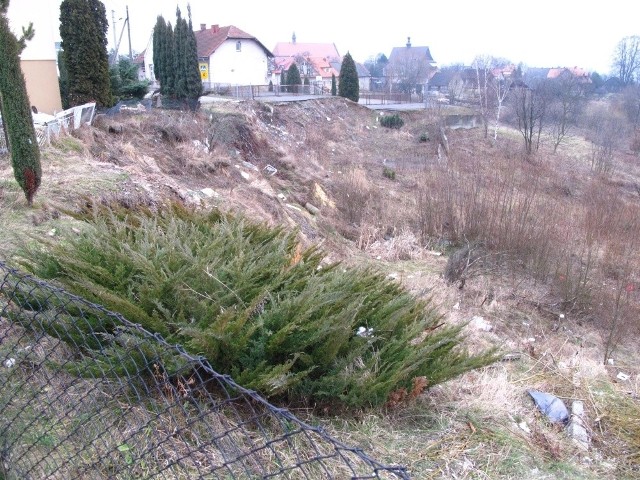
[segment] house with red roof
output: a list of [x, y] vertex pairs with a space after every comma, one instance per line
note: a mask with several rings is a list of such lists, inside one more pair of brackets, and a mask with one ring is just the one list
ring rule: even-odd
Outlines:
[[138, 68], [138, 80], [142, 81], [147, 80], [153, 89], [159, 85], [155, 76], [153, 58], [153, 35], [151, 35], [144, 50], [136, 55], [133, 60], [133, 64]]
[[211, 88], [215, 85], [265, 85], [269, 83], [273, 55], [257, 38], [232, 25], [222, 27], [213, 24], [209, 29], [205, 24], [201, 24], [200, 29], [195, 32], [201, 77], [205, 89]]
[[301, 77], [317, 84], [320, 83], [330, 88], [332, 75], [338, 77], [339, 73], [331, 64], [332, 61], [338, 61], [342, 60], [334, 43], [300, 43], [296, 41], [296, 37], [294, 32], [291, 42], [278, 42], [273, 50], [275, 60], [274, 83], [280, 83], [280, 76], [282, 72], [288, 70], [292, 63], [296, 63], [300, 72]]
[[[282, 72], [288, 70], [292, 63], [296, 62], [302, 79], [308, 79], [310, 83], [321, 85], [327, 89], [331, 89], [332, 75], [338, 79], [342, 60], [335, 43], [300, 43], [296, 41], [296, 37], [294, 32], [291, 42], [278, 42], [273, 50], [275, 58], [275, 66], [273, 80], [275, 84], [279, 84]], [[356, 63], [361, 89], [368, 90], [371, 76], [367, 69], [363, 65]]]

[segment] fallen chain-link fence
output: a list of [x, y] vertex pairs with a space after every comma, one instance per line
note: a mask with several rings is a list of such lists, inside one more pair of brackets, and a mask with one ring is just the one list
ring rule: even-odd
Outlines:
[[360, 449], [347, 446], [317, 427], [310, 426], [285, 409], [274, 406], [256, 393], [239, 386], [228, 376], [217, 373], [205, 359], [191, 355], [120, 316], [35, 278], [21, 273], [0, 262], [0, 464], [0, 480], [51, 479], [246, 479], [267, 478], [300, 479], [408, 479], [404, 467], [387, 466], [372, 459]]

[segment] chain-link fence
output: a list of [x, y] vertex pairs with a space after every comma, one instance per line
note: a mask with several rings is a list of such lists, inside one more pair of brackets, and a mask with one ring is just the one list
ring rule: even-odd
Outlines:
[[257, 394], [238, 385], [229, 376], [219, 374], [202, 358], [191, 355], [120, 316], [46, 283], [12, 269], [0, 263], [0, 479], [223, 479], [281, 478], [285, 479], [364, 478], [409, 479], [405, 468], [386, 466], [372, 459], [361, 450], [344, 445], [319, 428], [308, 425], [287, 410], [273, 406]]

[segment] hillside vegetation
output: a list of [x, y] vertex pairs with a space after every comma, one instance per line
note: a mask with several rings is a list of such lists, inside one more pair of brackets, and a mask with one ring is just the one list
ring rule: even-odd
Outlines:
[[[245, 218], [293, 231], [302, 249], [321, 248], [326, 254], [316, 268], [341, 261], [343, 266], [373, 269], [377, 275], [397, 281], [418, 297], [438, 307], [448, 328], [461, 328], [472, 351], [479, 352], [496, 345], [509, 359], [414, 395], [398, 392], [377, 409], [340, 417], [312, 417], [387, 462], [406, 464], [415, 478], [633, 478], [640, 469], [637, 340], [639, 311], [638, 280], [640, 225], [640, 178], [630, 139], [616, 145], [607, 165], [600, 164], [586, 124], [553, 152], [552, 141], [544, 142], [535, 156], [523, 156], [520, 133], [503, 127], [496, 141], [483, 139], [481, 129], [442, 130], [443, 116], [426, 111], [400, 112], [401, 128], [383, 128], [379, 113], [339, 98], [285, 104], [219, 102], [196, 114], [156, 111], [140, 116], [99, 117], [93, 126], [61, 138], [43, 151], [43, 182], [33, 208], [28, 208], [7, 164], [0, 171], [0, 256], [12, 263], [30, 263], [23, 246], [65, 244], [88, 228], [70, 213], [83, 211], [88, 202], [154, 210], [168, 199], [198, 208], [241, 213]], [[525, 390], [532, 388], [549, 392], [567, 401], [584, 400], [592, 441], [586, 452], [537, 413]], [[245, 300], [247, 311], [255, 309], [260, 296]], [[630, 375], [628, 380], [617, 380], [619, 371]]]

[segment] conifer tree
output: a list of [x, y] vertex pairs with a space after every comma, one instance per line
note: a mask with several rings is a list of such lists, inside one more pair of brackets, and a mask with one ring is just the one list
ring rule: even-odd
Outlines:
[[298, 67], [294, 61], [291, 65], [287, 71], [287, 84], [293, 86], [294, 90], [293, 91], [297, 93], [299, 87], [297, 86], [302, 83], [301, 78]]
[[63, 0], [60, 6], [60, 30], [64, 59], [68, 73], [69, 102], [72, 106], [94, 101], [100, 106], [109, 106], [113, 103], [110, 86], [110, 79], [107, 50], [107, 36], [108, 26], [105, 7], [101, 0]]
[[30, 104], [26, 89], [26, 83], [21, 69], [19, 55], [25, 47], [26, 41], [32, 38], [34, 33], [31, 23], [27, 29], [23, 29], [23, 36], [19, 39], [11, 32], [6, 14], [9, 4], [9, 0], [0, 0], [0, 100], [3, 121], [5, 125], [15, 178], [25, 194], [28, 204], [31, 205], [36, 192], [41, 182], [41, 173], [40, 154], [31, 113]]
[[161, 92], [165, 94], [166, 82], [166, 68], [164, 58], [164, 43], [166, 40], [166, 22], [162, 16], [158, 16], [153, 31], [153, 56], [154, 74], [156, 78], [160, 83]]
[[178, 6], [176, 12], [176, 20], [173, 38], [173, 51], [175, 79], [175, 95], [177, 99], [187, 99], [186, 74], [186, 60], [187, 34], [186, 29], [188, 28], [185, 21], [181, 16], [181, 12]]
[[68, 109], [70, 107], [69, 102], [69, 92], [68, 73], [66, 65], [64, 58], [64, 52], [60, 50], [57, 55], [59, 75], [58, 79], [59, 83], [59, 87], [61, 96], [62, 105], [64, 109]]
[[196, 37], [193, 29], [191, 11], [190, 5], [187, 6], [188, 14], [187, 45], [186, 48], [186, 72], [185, 70], [187, 89], [187, 98], [191, 100], [196, 100], [202, 93], [202, 83], [199, 66]]
[[339, 81], [338, 90], [339, 96], [347, 98], [357, 103], [359, 99], [359, 85], [357, 69], [354, 61], [349, 52], [344, 56], [339, 75]]
[[336, 96], [337, 94], [337, 90], [336, 79], [335, 74], [332, 73], [331, 86], [331, 94], [332, 96]]
[[163, 95], [174, 97], [180, 100], [187, 100], [190, 104], [200, 96], [202, 91], [202, 84], [199, 71], [196, 39], [192, 27], [190, 7], [188, 8], [189, 21], [181, 17], [181, 10], [177, 7], [175, 28], [161, 16], [158, 17], [154, 28], [153, 41], [154, 68], [161, 87], [161, 91]]

